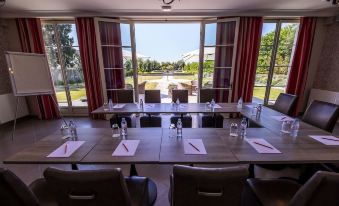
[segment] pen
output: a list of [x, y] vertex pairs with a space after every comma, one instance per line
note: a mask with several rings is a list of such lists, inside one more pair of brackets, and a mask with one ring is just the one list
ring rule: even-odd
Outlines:
[[129, 152], [128, 148], [127, 147], [123, 142], [122, 144], [127, 152]]
[[322, 139], [335, 141], [339, 141], [339, 139], [334, 139], [322, 137]]
[[263, 146], [268, 148], [273, 149], [272, 147], [256, 142], [252, 142], [258, 145]]
[[67, 146], [69, 145], [65, 144], [64, 151], [65, 155], [67, 152]]
[[195, 146], [191, 143], [189, 141], [189, 144], [199, 152], [201, 151]]

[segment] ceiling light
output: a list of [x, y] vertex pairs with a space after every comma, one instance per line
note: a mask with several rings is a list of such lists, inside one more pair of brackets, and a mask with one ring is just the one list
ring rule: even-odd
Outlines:
[[164, 5], [161, 7], [162, 11], [167, 12], [171, 11], [172, 9], [173, 8], [169, 5]]

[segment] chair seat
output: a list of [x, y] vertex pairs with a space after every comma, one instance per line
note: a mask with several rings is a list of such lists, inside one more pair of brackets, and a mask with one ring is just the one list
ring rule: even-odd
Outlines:
[[301, 185], [294, 181], [283, 179], [248, 179], [246, 183], [243, 195], [243, 205], [257, 206], [262, 205], [267, 206], [272, 206], [276, 205], [283, 206], [288, 205], [290, 201], [299, 189]]
[[41, 178], [36, 180], [29, 185], [30, 188], [37, 197], [39, 200], [41, 206], [58, 206], [57, 200], [53, 194], [53, 192], [49, 189], [46, 180], [43, 178]]

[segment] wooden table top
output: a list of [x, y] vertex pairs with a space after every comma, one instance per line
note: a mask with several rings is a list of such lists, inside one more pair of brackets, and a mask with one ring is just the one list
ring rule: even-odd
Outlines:
[[15, 154], [4, 161], [4, 163], [11, 164], [63, 164], [67, 163], [88, 164], [112, 164], [116, 163], [163, 164], [171, 164], [178, 163], [187, 164], [202, 163], [206, 164], [229, 163], [258, 163], [262, 164], [287, 163], [324, 163], [339, 162], [339, 146], [327, 146], [312, 139], [307, 135], [314, 134], [326, 135], [327, 133], [320, 130], [301, 130], [296, 138], [291, 137], [280, 133], [273, 132], [265, 128], [249, 128], [247, 132], [247, 138], [263, 138], [283, 153], [279, 154], [261, 154], [255, 151], [244, 139], [239, 137], [235, 138], [229, 136], [229, 129], [217, 129], [207, 128], [183, 129], [183, 138], [202, 138], [208, 155], [184, 155], [182, 140], [174, 138], [169, 138], [168, 129], [164, 128], [128, 128], [128, 139], [139, 139], [140, 143], [136, 152], [135, 156], [127, 157], [113, 157], [112, 154], [116, 147], [120, 143], [121, 139], [111, 137], [111, 129], [107, 128], [89, 128], [87, 129], [78, 129], [79, 139], [86, 141], [70, 158], [47, 158], [46, 156], [52, 152], [64, 142], [61, 138], [63, 136], [59, 131], [54, 134], [48, 136], [22, 151]]
[[239, 112], [242, 110], [237, 108], [237, 103], [217, 103], [222, 107], [212, 110], [209, 108], [207, 109], [205, 103], [181, 103], [178, 110], [176, 106], [173, 107], [170, 103], [155, 103], [153, 107], [148, 107], [145, 105], [143, 110], [138, 108], [138, 105], [133, 103], [122, 103], [126, 106], [120, 109], [114, 109], [110, 110], [106, 107], [102, 106], [92, 112], [92, 114], [121, 114], [144, 113], [150, 113], [148, 114], [157, 113], [172, 113], [176, 114], [185, 113], [230, 113]]

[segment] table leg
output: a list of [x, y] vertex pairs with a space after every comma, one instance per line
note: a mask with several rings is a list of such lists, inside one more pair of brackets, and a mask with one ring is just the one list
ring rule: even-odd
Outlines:
[[74, 170], [79, 170], [78, 165], [74, 163], [71, 164], [71, 169]]
[[138, 172], [137, 172], [135, 164], [131, 164], [130, 167], [130, 176], [138, 176]]

